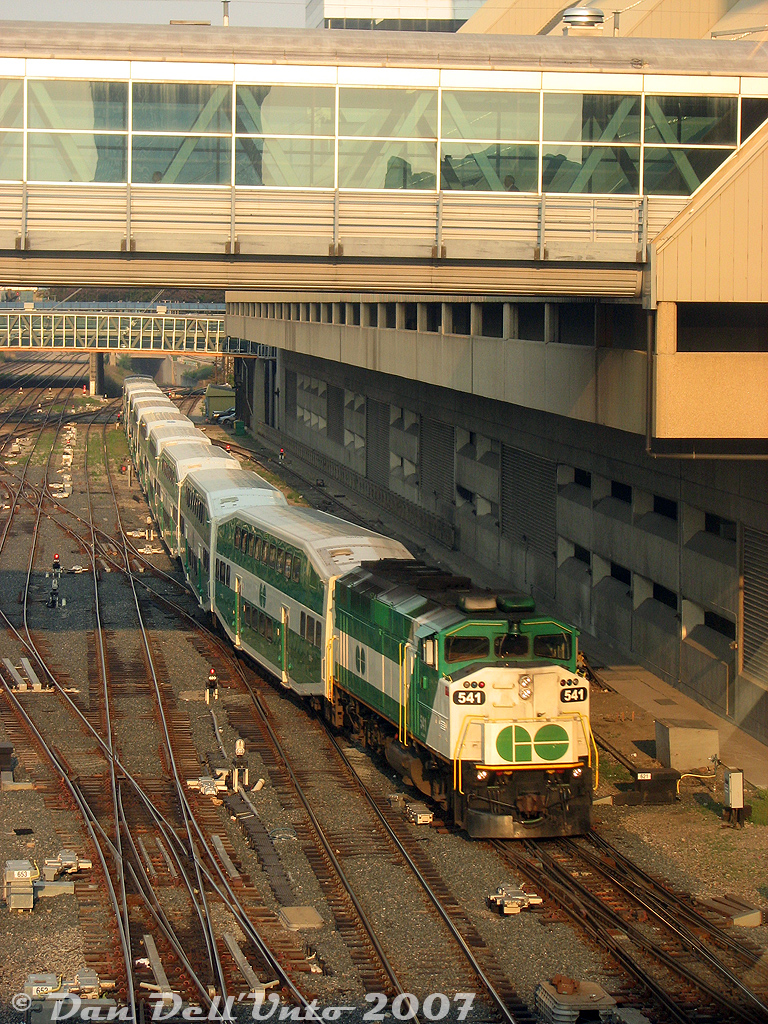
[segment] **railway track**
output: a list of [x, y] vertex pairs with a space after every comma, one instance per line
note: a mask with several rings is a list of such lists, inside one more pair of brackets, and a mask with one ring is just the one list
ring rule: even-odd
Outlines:
[[[84, 510], [66, 506], [41, 484], [15, 472], [5, 481], [10, 500], [38, 514], [35, 534], [68, 528], [72, 550], [88, 556], [90, 586], [101, 605], [101, 628], [83, 658], [90, 670], [81, 694], [44, 696], [50, 707], [72, 714], [74, 749], [41, 745], [32, 757], [32, 731], [8, 696], [0, 704], [0, 714], [25, 766], [33, 774], [49, 806], [71, 819], [62, 844], [83, 850], [89, 813], [94, 832], [112, 837], [103, 848], [106, 867], [97, 893], [80, 882], [77, 890], [90, 963], [116, 981], [121, 997], [131, 1000], [128, 972], [143, 955], [143, 935], [152, 933], [172, 986], [192, 1001], [211, 1006], [212, 993], [224, 995], [243, 983], [220, 922], [233, 921], [242, 934], [241, 946], [261, 978], [279, 977], [283, 1001], [300, 1006], [324, 991], [317, 960], [302, 938], [280, 926], [279, 911], [302, 897], [266, 827], [255, 847], [264, 878], [258, 879], [229, 819], [237, 808], [187, 790], [186, 782], [204, 772], [200, 727], [167, 659], [170, 634], [177, 634], [203, 664], [216, 666], [222, 697], [214, 711], [228, 738], [223, 757], [233, 756], [232, 737], [245, 738], [249, 755], [258, 758], [287, 817], [361, 987], [407, 1012], [409, 992], [423, 1005], [430, 992], [399, 937], [391, 939], [380, 897], [362, 867], [381, 864], [399, 873], [398, 912], [431, 936], [433, 990], [478, 992], [475, 1020], [533, 1021], [534, 1017], [416, 831], [390, 805], [385, 791], [370, 782], [365, 754], [334, 741], [320, 726], [241, 663], [224, 643], [191, 616], [183, 581], [154, 567], [151, 555], [141, 553], [120, 520], [127, 492], [109, 478], [116, 462], [105, 450], [106, 425], [93, 422], [87, 454], [104, 448], [103, 466]], [[762, 1021], [761, 995], [739, 989], [737, 970], [756, 968], [756, 954], [714, 930], [708, 941], [723, 969], [710, 961], [700, 980], [715, 979], [715, 995], [671, 970], [655, 977], [645, 963], [657, 959], [657, 946], [638, 944], [621, 962], [632, 981], [624, 1000], [648, 1011], [654, 1020]], [[632, 866], [608, 848], [562, 845], [544, 869], [533, 851], [523, 850], [517, 868], [548, 877], [574, 920], [585, 920], [586, 893], [566, 894], [568, 876], [582, 881], [598, 874], [594, 861], [616, 864], [613, 886], [630, 877]], [[601, 875], [592, 930], [595, 942], [602, 931], [612, 939], [605, 947], [617, 955], [642, 925]], [[40, 654], [39, 667], [64, 690], [73, 684], [74, 668], [60, 662], [51, 634], [32, 623], [26, 643], [16, 635], [14, 645]], [[132, 981], [137, 1006], [154, 978], [141, 967]], [[107, 876], [117, 892], [121, 871], [126, 893], [109, 905]], [[136, 622], [125, 619], [127, 588], [135, 595]], [[298, 714], [311, 743], [294, 744]], [[117, 955], [120, 919], [130, 957]], [[224, 741], [216, 721], [211, 722], [209, 745]], [[130, 748], [140, 722], [145, 753]], [[192, 902], [190, 888], [205, 894], [206, 909]], [[52, 712], [39, 703], [38, 733]], [[696, 932], [704, 926], [689, 916], [684, 927]], [[671, 960], [687, 961], [690, 952], [668, 952]], [[81, 805], [89, 809], [78, 824], [73, 814]], [[329, 799], [344, 807], [343, 825]], [[606, 924], [607, 906], [620, 923]], [[498, 853], [508, 863], [509, 845]]]
[[680, 1024], [709, 1020], [724, 1024], [763, 1024], [768, 1018], [768, 972], [763, 968], [760, 992], [752, 991], [737, 975], [738, 966], [755, 968], [760, 954], [726, 935], [684, 900], [644, 873], [597, 834], [584, 840], [565, 839], [518, 844], [497, 842], [493, 844], [504, 861], [536, 886], [539, 895], [547, 894], [602, 950], [609, 954], [640, 987], [640, 995], [630, 996], [627, 1001], [639, 1000], [638, 1007], [654, 1021], [674, 1021]]

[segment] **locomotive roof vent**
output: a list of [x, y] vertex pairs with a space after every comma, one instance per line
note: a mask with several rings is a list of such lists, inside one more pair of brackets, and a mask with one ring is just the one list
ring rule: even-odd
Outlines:
[[498, 595], [496, 599], [498, 609], [506, 613], [533, 613], [535, 610], [535, 600], [529, 595], [514, 593], [505, 593]]
[[603, 11], [594, 7], [580, 6], [574, 6], [564, 11], [562, 15], [562, 19], [566, 26], [573, 27], [583, 27], [588, 28], [603, 25], [604, 21], [604, 15]]
[[462, 594], [458, 597], [457, 604], [460, 610], [471, 613], [476, 612], [497, 610], [497, 596], [495, 593], [483, 592], [471, 592]]

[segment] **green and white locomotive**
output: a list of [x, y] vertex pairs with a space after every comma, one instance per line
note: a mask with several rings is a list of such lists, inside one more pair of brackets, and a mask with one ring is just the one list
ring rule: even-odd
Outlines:
[[559, 620], [536, 614], [532, 598], [476, 590], [469, 580], [420, 563], [397, 541], [319, 511], [289, 505], [280, 492], [256, 475], [203, 449], [193, 460], [190, 439], [181, 435], [167, 438], [158, 460], [158, 488], [164, 540], [179, 557], [201, 607], [213, 615], [234, 645], [366, 747], [382, 754], [410, 785], [436, 803], [473, 837], [534, 838], [585, 833], [590, 829], [593, 773], [597, 755], [590, 727], [588, 680], [577, 671], [577, 631]]

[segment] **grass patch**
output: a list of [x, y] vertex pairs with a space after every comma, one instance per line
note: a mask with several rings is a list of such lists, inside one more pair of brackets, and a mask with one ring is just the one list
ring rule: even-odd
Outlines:
[[605, 752], [601, 752], [599, 767], [599, 771], [600, 783], [606, 783], [610, 785], [615, 785], [629, 783], [633, 783], [633, 777], [626, 767], [622, 764], [613, 760]]
[[113, 468], [126, 464], [129, 458], [128, 445], [126, 436], [124, 432], [120, 427], [114, 428], [108, 428], [106, 434], [106, 441], [107, 453], [110, 464]]
[[756, 790], [754, 794], [751, 798], [746, 798], [745, 802], [751, 804], [752, 810], [750, 821], [757, 825], [768, 826], [768, 790]]
[[105, 471], [104, 450], [101, 435], [92, 432], [88, 435], [87, 444], [87, 463], [89, 472], [103, 475]]
[[255, 471], [265, 480], [283, 492], [287, 500], [292, 504], [305, 507], [309, 507], [309, 502], [297, 491], [290, 487], [277, 475], [265, 468], [261, 464], [257, 464]]
[[30, 467], [44, 467], [48, 462], [49, 458], [56, 436], [56, 431], [47, 427], [42, 433], [33, 453], [29, 461]]

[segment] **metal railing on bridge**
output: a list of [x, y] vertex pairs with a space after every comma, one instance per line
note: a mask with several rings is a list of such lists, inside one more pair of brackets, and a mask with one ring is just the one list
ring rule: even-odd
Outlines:
[[36, 309], [32, 310], [0, 309], [0, 350], [55, 349], [59, 348], [99, 352], [123, 351], [128, 352], [189, 353], [204, 355], [219, 355], [225, 350], [225, 323], [223, 315], [191, 314], [180, 315], [166, 312], [98, 312], [91, 310]]

